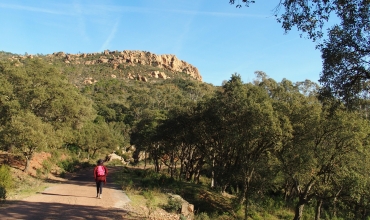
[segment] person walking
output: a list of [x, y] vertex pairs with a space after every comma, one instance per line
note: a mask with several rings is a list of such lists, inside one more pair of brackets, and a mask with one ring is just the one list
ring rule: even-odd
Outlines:
[[106, 184], [106, 177], [108, 173], [108, 170], [103, 164], [104, 161], [101, 159], [99, 159], [97, 163], [97, 165], [94, 169], [94, 177], [96, 184], [97, 194], [97, 198], [101, 199], [102, 197], [102, 193], [103, 183]]

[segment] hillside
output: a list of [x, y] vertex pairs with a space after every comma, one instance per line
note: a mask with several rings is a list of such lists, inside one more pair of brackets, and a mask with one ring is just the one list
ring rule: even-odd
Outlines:
[[70, 81], [79, 86], [96, 83], [100, 80], [109, 78], [125, 80], [137, 80], [145, 82], [155, 82], [159, 80], [164, 80], [173, 78], [192, 79], [202, 82], [202, 77], [197, 68], [186, 62], [178, 59], [175, 55], [158, 55], [144, 51], [106, 51], [99, 53], [91, 53], [69, 54], [62, 52], [56, 52], [52, 54], [42, 55], [18, 55], [6, 52], [1, 52], [0, 58], [6, 58], [18, 66], [26, 59], [42, 59], [51, 64], [60, 68], [61, 72], [69, 77]]
[[[263, 72], [256, 72], [256, 80], [245, 84], [239, 74], [234, 74], [220, 88], [200, 81], [201, 77], [194, 67], [170, 55], [154, 55], [150, 53], [130, 51], [69, 55], [61, 52], [50, 55], [21, 56], [3, 52], [0, 56], [0, 150], [15, 155], [22, 165], [23, 171], [28, 172], [33, 156], [40, 151], [50, 153], [56, 159], [43, 165], [45, 172], [39, 171], [40, 177], [51, 170], [51, 164], [56, 164], [65, 172], [73, 171], [75, 165], [81, 162], [95, 164], [96, 160], [114, 152], [123, 160], [135, 166], [144, 165], [143, 173], [132, 170], [132, 174], [123, 185], [136, 186], [139, 193], [153, 198], [142, 189], [155, 187], [161, 192], [168, 192], [165, 185], [172, 186], [171, 190], [193, 204], [198, 213], [204, 212], [208, 215], [224, 215], [256, 219], [268, 219], [271, 214], [280, 219], [287, 219], [286, 214], [279, 211], [294, 212], [294, 219], [312, 219], [320, 215], [326, 219], [367, 219], [370, 208], [368, 164], [370, 128], [368, 118], [367, 101], [355, 111], [349, 111], [337, 100], [320, 100], [318, 96], [319, 86], [312, 81], [294, 82], [284, 79], [278, 83]], [[199, 191], [185, 190], [183, 183], [212, 192], [224, 200], [224, 193], [231, 194], [229, 207], [210, 206], [209, 197]], [[8, 186], [0, 183], [0, 196]], [[130, 181], [137, 177], [137, 183]]]

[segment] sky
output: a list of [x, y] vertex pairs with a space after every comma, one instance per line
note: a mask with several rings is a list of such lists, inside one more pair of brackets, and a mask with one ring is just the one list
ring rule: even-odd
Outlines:
[[273, 15], [273, 11], [279, 1], [269, 1], [259, 0], [248, 7], [237, 8], [226, 0], [211, 1], [207, 0], [69, 0], [60, 1], [40, 0], [0, 0], [0, 51], [4, 51], [19, 54], [50, 54], [61, 51], [72, 54], [83, 53], [102, 52], [107, 49], [112, 51], [135, 50], [146, 51], [157, 54], [174, 54], [177, 58], [197, 67], [205, 82], [220, 86], [224, 80], [229, 80], [232, 74], [236, 73], [240, 74], [244, 82], [250, 82], [256, 79], [254, 71], [263, 71], [271, 78], [279, 82], [285, 78], [293, 82], [303, 81], [307, 79], [317, 83], [322, 67], [321, 52], [315, 49], [315, 43], [308, 39], [300, 37], [300, 32], [293, 30], [286, 34]]

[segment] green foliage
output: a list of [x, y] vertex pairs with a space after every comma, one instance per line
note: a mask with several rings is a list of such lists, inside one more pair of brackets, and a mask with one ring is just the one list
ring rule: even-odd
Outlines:
[[[370, 45], [368, 42], [370, 35], [370, 31], [368, 27], [368, 22], [370, 18], [370, 2], [361, 0], [343, 1], [337, 1], [317, 0], [313, 1], [299, 0], [285, 0], [278, 3], [274, 12], [278, 22], [281, 23], [283, 29], [287, 32], [295, 27], [314, 41], [318, 42], [317, 47], [321, 49], [323, 62], [323, 70], [321, 74], [320, 81], [323, 86], [320, 93], [323, 99], [333, 100], [338, 98], [350, 108], [357, 108], [363, 99], [367, 99], [369, 75], [369, 58]], [[243, 0], [247, 6], [256, 0]], [[235, 3], [235, 0], [230, 0], [231, 5]], [[238, 0], [237, 7], [241, 7]], [[324, 27], [328, 24], [332, 26]], [[326, 40], [322, 40], [325, 36]]]
[[143, 195], [145, 199], [149, 200], [153, 200], [154, 199], [154, 195], [153, 195], [152, 191], [146, 190], [148, 191], [143, 191], [142, 194]]
[[6, 187], [4, 187], [0, 185], [0, 202], [6, 201], [5, 200], [7, 197], [7, 192], [5, 188]]
[[11, 189], [13, 186], [13, 182], [10, 167], [6, 165], [1, 165], [0, 168], [0, 185], [7, 189]]
[[179, 212], [180, 209], [181, 211], [182, 204], [182, 200], [178, 198], [174, 198], [173, 196], [169, 196], [167, 205], [163, 208], [166, 210], [170, 212]]
[[150, 214], [154, 209], [155, 207], [155, 198], [152, 192], [153, 191], [147, 190], [149, 191], [143, 191], [142, 194], [146, 200], [146, 207], [148, 207], [149, 211], [149, 216]]
[[142, 177], [141, 181], [141, 185], [144, 187], [150, 188], [163, 187], [164, 187], [172, 185], [176, 185], [176, 181], [172, 178], [167, 176], [167, 175], [161, 173], [155, 172], [152, 170], [149, 169], [142, 173], [137, 173]]
[[207, 213], [203, 212], [200, 213], [196, 215], [195, 216], [195, 220], [211, 220], [211, 219], [208, 215]]
[[6, 165], [1, 165], [0, 168], [0, 201], [2, 201], [6, 199], [7, 197], [7, 191], [11, 189], [13, 186], [13, 180], [11, 174], [10, 168]]
[[[318, 87], [315, 83], [308, 81], [294, 83], [286, 79], [276, 82], [262, 72], [257, 72], [257, 79], [251, 83], [243, 83], [239, 74], [233, 75], [219, 87], [187, 79], [183, 73], [168, 73], [170, 80], [151, 80], [145, 83], [126, 79], [127, 74], [143, 73], [148, 70], [159, 70], [145, 65], [130, 66], [121, 65], [115, 73], [109, 65], [64, 65], [62, 58], [44, 58], [35, 60], [25, 59], [17, 66], [11, 61], [0, 61], [0, 147], [31, 159], [34, 152], [47, 151], [52, 153], [52, 157], [43, 163], [43, 168], [36, 171], [40, 178], [49, 173], [54, 163], [60, 166], [65, 174], [91, 164], [81, 163], [79, 159], [94, 159], [101, 155], [121, 150], [133, 144], [137, 150], [134, 154], [137, 165], [144, 164], [151, 168], [145, 170], [124, 168], [116, 179], [127, 192], [143, 191], [142, 196], [150, 209], [157, 204], [155, 190], [175, 193], [195, 205], [204, 218], [217, 219], [232, 219], [251, 216], [255, 219], [293, 219], [292, 211], [297, 203], [305, 204], [305, 209], [301, 217], [311, 219], [314, 214], [313, 204], [319, 198], [323, 199], [322, 215], [328, 219], [335, 210], [338, 218], [366, 218], [370, 192], [368, 172], [370, 166], [368, 145], [369, 123], [364, 119], [367, 115], [367, 108], [357, 106], [361, 111], [348, 112], [338, 100], [322, 104], [317, 97]], [[138, 151], [147, 151], [147, 161], [138, 162]], [[92, 77], [98, 81], [90, 85], [81, 84], [86, 77]], [[132, 161], [131, 152], [120, 156]], [[169, 203], [170, 209], [175, 209], [178, 204], [174, 201]], [[114, 80], [108, 76], [113, 73], [120, 77]], [[70, 159], [59, 161], [63, 153]], [[230, 199], [218, 192], [230, 193]], [[335, 206], [332, 198], [336, 195]]]
[[93, 166], [92, 165], [91, 163], [87, 161], [81, 162], [82, 161], [76, 158], [68, 158], [70, 159], [61, 160], [57, 162], [57, 166], [63, 169], [61, 173], [61, 176], [64, 176], [66, 172], [71, 173], [76, 172], [77, 170], [89, 167]]

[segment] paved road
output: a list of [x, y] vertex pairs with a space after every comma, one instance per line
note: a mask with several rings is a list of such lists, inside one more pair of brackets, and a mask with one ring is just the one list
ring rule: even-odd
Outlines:
[[[108, 183], [103, 189], [103, 199], [96, 199], [96, 192], [95, 183], [92, 176], [93, 168], [80, 173], [70, 180], [58, 184], [54, 184], [42, 192], [19, 201], [11, 201], [5, 206], [0, 208], [0, 220], [28, 219], [32, 220], [45, 219], [139, 219], [131, 217], [123, 207], [130, 201], [125, 193], [116, 186], [108, 176]], [[118, 171], [119, 167], [108, 167], [110, 173]]]

